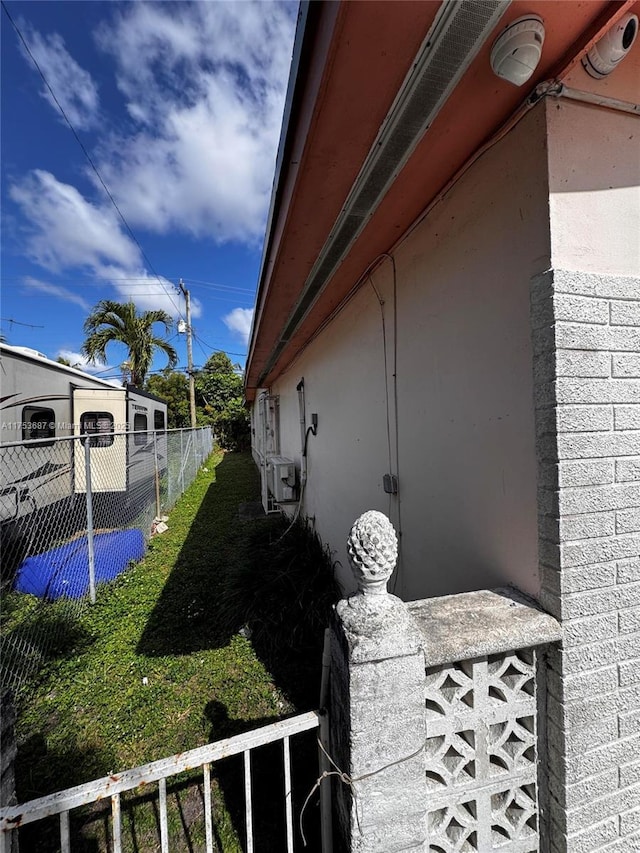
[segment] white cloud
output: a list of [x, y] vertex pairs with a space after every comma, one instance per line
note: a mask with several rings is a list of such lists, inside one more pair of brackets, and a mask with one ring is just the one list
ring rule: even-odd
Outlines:
[[116, 263], [132, 267], [139, 262], [139, 251], [136, 245], [122, 232], [114, 210], [110, 208], [100, 207], [86, 200], [75, 187], [59, 182], [50, 172], [35, 169], [21, 181], [10, 188], [10, 196], [21, 208], [29, 224], [26, 245], [29, 256], [44, 268], [55, 272], [68, 267], [98, 267], [105, 263]]
[[114, 378], [114, 374], [120, 374], [120, 368], [101, 364], [93, 364], [83, 354], [64, 348], [60, 348], [56, 354], [56, 358], [63, 358], [69, 362], [71, 367], [93, 375], [111, 385], [118, 388], [122, 388], [122, 377], [118, 378]]
[[253, 315], [253, 309], [242, 308], [238, 307], [233, 310], [222, 318], [227, 327], [240, 338], [245, 345], [247, 344], [251, 330]]
[[[184, 298], [176, 293], [174, 285], [166, 279], [152, 275], [142, 266], [139, 248], [123, 231], [112, 206], [98, 206], [86, 200], [74, 187], [60, 182], [50, 173], [37, 170], [10, 188], [10, 196], [21, 208], [28, 222], [25, 244], [28, 255], [45, 269], [55, 272], [71, 268], [79, 268], [87, 271], [100, 280], [113, 286], [119, 299], [131, 298], [140, 310], [161, 309], [176, 317], [185, 313]], [[28, 286], [76, 303], [88, 311], [91, 307], [83, 297], [63, 287], [45, 283], [34, 278], [25, 280]], [[192, 300], [193, 317], [201, 316], [201, 306], [198, 300]]]
[[[102, 114], [98, 147], [91, 155], [125, 217], [143, 243], [145, 229], [164, 234], [174, 230], [220, 242], [239, 241], [254, 247], [261, 241], [267, 213], [294, 32], [297, 4], [280, 2], [114, 3], [96, 38], [100, 47], [114, 58], [117, 83], [126, 100], [127, 114], [110, 126]], [[97, 203], [45, 170], [35, 170], [13, 183], [8, 192], [27, 222], [23, 237], [24, 254], [53, 274], [79, 269], [112, 287], [120, 300], [131, 297], [140, 309], [162, 308], [175, 317], [185, 313], [183, 299], [168, 280], [160, 281], [145, 269], [143, 255], [100, 190]], [[96, 84], [69, 54], [60, 35], [29, 34], [30, 47], [74, 125], [80, 130], [95, 127], [100, 108]], [[246, 342], [250, 329], [251, 311], [237, 308], [225, 317], [226, 324]], [[47, 292], [80, 305], [85, 297], [51, 284]], [[194, 299], [191, 306], [194, 319], [201, 315], [201, 304]]]
[[[99, 105], [98, 89], [90, 74], [73, 59], [66, 49], [64, 41], [59, 34], [53, 33], [44, 36], [22, 23], [22, 29], [25, 34], [25, 39], [44, 76], [71, 123], [78, 130], [85, 130], [94, 126], [98, 117]], [[48, 87], [44, 84], [40, 94], [51, 104], [62, 122], [64, 121]], [[21, 43], [21, 50], [26, 62], [35, 70], [32, 60]]]
[[65, 287], [46, 282], [28, 276], [23, 279], [23, 283], [28, 290], [34, 290], [51, 295], [61, 300], [77, 305], [87, 312], [90, 310], [91, 306], [81, 295], [72, 291]]
[[68, 361], [72, 367], [85, 371], [92, 374], [106, 373], [114, 372], [116, 368], [99, 364], [93, 364], [83, 354], [64, 348], [60, 348], [56, 354], [56, 358], [63, 358]]
[[127, 99], [129, 115], [136, 123], [134, 135], [105, 138], [100, 154], [100, 170], [130, 222], [163, 233], [170, 229], [184, 230], [196, 236], [208, 236], [219, 242], [234, 240], [255, 244], [262, 236], [270, 194], [293, 36], [294, 20], [292, 3], [132, 4], [116, 14], [112, 25], [102, 27], [98, 39], [100, 46], [113, 55], [118, 67], [118, 85]]

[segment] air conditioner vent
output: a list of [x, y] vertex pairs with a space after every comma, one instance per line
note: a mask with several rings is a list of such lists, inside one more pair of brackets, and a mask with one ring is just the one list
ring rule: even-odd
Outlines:
[[294, 462], [291, 459], [279, 456], [271, 456], [267, 462], [267, 478], [268, 488], [276, 503], [281, 503], [292, 502], [296, 500], [296, 471]]

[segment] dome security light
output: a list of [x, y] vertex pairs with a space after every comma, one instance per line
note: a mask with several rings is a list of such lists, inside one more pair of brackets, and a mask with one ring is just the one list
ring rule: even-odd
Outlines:
[[521, 17], [511, 22], [497, 38], [492, 48], [490, 59], [491, 67], [495, 75], [517, 86], [521, 86], [528, 81], [535, 71], [540, 59], [545, 36], [545, 31], [542, 19], [538, 15], [530, 14]]
[[613, 71], [629, 52], [635, 41], [638, 33], [638, 18], [635, 14], [627, 13], [596, 43], [582, 59], [583, 66], [588, 74], [597, 79], [602, 79]]

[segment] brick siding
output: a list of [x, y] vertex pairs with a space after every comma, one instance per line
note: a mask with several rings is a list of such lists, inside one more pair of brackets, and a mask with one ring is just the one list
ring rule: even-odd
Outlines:
[[533, 279], [531, 304], [534, 352], [540, 559], [542, 580], [541, 603], [563, 623], [563, 643], [550, 653], [548, 718], [551, 853], [617, 853], [640, 850], [640, 561], [640, 280], [554, 270]]

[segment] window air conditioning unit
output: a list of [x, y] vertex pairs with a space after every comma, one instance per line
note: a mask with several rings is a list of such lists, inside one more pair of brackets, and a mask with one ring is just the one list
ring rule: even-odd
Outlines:
[[296, 475], [294, 462], [290, 459], [278, 456], [273, 456], [268, 459], [267, 466], [267, 480], [268, 488], [272, 495], [276, 503], [281, 503], [294, 502], [296, 499]]

